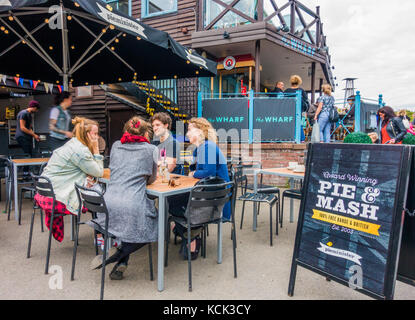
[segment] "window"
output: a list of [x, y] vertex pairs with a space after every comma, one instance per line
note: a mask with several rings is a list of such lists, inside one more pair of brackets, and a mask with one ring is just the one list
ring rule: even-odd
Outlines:
[[[217, 21], [213, 27], [213, 29], [233, 27], [240, 25], [252, 23], [231, 10], [230, 10], [218, 21]], [[210, 25], [213, 20], [222, 12], [223, 12], [226, 8], [212, 0], [205, 0], [204, 24], [205, 28]], [[255, 15], [256, 1], [246, 0], [240, 0], [233, 8], [243, 13], [250, 18], [255, 19]], [[231, 4], [234, 0], [221, 0], [226, 4]]]
[[103, 0], [114, 9], [118, 10], [127, 15], [130, 15], [131, 17], [131, 4], [132, 0]]
[[142, 18], [144, 18], [158, 15], [165, 14], [177, 11], [177, 0], [142, 0]]

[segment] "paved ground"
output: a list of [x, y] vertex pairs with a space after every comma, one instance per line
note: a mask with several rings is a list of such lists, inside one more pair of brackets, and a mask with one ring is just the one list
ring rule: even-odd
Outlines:
[[[238, 249], [237, 248], [238, 278], [233, 279], [232, 248], [229, 225], [224, 226], [223, 265], [216, 264], [216, 230], [211, 227], [208, 239], [207, 260], [200, 258], [193, 263], [193, 293], [187, 291], [187, 262], [180, 259], [178, 254], [179, 246], [170, 245], [169, 265], [165, 270], [165, 291], [161, 293], [157, 291], [157, 281], [150, 281], [147, 248], [143, 249], [132, 256], [123, 281], [112, 281], [107, 277], [105, 292], [105, 299], [162, 299], [185, 300], [189, 299], [204, 300], [241, 299], [254, 300], [258, 299], [271, 300], [297, 299], [306, 300], [310, 299], [325, 300], [364, 300], [369, 298], [348, 288], [332, 282], [328, 282], [323, 278], [302, 268], [298, 269], [295, 294], [294, 298], [288, 298], [287, 291], [296, 227], [296, 223], [290, 224], [288, 215], [284, 217], [284, 227], [274, 241], [274, 247], [269, 247], [269, 218], [266, 206], [262, 206], [257, 233], [252, 231], [252, 206], [248, 205], [243, 230], [237, 229]], [[32, 257], [27, 260], [26, 255], [31, 209], [31, 202], [26, 201], [21, 226], [13, 219], [8, 222], [6, 214], [0, 214], [0, 238], [1, 242], [0, 277], [0, 299], [99, 299], [100, 271], [89, 270], [89, 263], [95, 255], [93, 244], [93, 232], [89, 227], [83, 226], [80, 231], [80, 243], [75, 281], [71, 282], [70, 277], [73, 244], [69, 234], [70, 219], [64, 218], [67, 227], [65, 239], [61, 244], [53, 240], [51, 255], [51, 266], [59, 266], [63, 272], [62, 289], [51, 290], [49, 286], [54, 274], [45, 275], [44, 271], [48, 232], [40, 233], [40, 218], [36, 217], [32, 248]], [[395, 299], [415, 299], [415, 288], [397, 281]], [[157, 248], [155, 244], [153, 256], [155, 269], [155, 280], [157, 275]], [[239, 226], [241, 206], [237, 206], [237, 222]], [[4, 208], [4, 202], [0, 202], [0, 213]]]

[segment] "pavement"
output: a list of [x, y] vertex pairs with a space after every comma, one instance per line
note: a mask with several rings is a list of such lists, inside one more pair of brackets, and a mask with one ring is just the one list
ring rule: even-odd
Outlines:
[[[187, 261], [182, 260], [179, 255], [180, 244], [174, 245], [172, 240], [169, 249], [169, 264], [165, 271], [165, 289], [162, 293], [157, 291], [157, 244], [153, 245], [154, 282], [150, 278], [147, 247], [143, 248], [131, 256], [129, 266], [122, 281], [109, 280], [108, 275], [112, 267], [107, 268], [105, 287], [105, 300], [133, 300], [371, 300], [371, 298], [332, 281], [328, 282], [325, 278], [303, 268], [298, 268], [294, 297], [288, 297], [287, 292], [297, 223], [290, 223], [287, 202], [283, 228], [279, 230], [279, 235], [274, 237], [274, 247], [269, 246], [269, 215], [267, 205], [262, 205], [256, 233], [252, 229], [252, 205], [247, 203], [243, 229], [239, 228], [242, 204], [238, 202], [236, 209], [237, 237], [237, 256], [238, 278], [233, 278], [232, 242], [230, 236], [230, 224], [224, 225], [223, 252], [223, 264], [216, 264], [216, 227], [210, 226], [207, 242], [207, 255], [206, 260], [200, 257], [192, 263], [193, 277], [193, 292], [188, 292]], [[4, 201], [0, 203], [0, 239], [1, 243], [0, 276], [0, 299], [36, 300], [90, 300], [99, 299], [101, 272], [90, 270], [89, 265], [95, 254], [92, 229], [87, 226], [81, 226], [75, 276], [75, 281], [70, 281], [73, 247], [73, 243], [70, 239], [70, 217], [65, 218], [65, 237], [62, 243], [52, 240], [49, 275], [44, 275], [48, 234], [46, 227], [44, 234], [40, 230], [40, 214], [35, 217], [31, 258], [26, 258], [31, 212], [31, 202], [25, 199], [22, 216], [22, 225], [18, 226], [12, 213], [11, 221], [7, 221], [7, 215], [2, 212], [5, 206]], [[415, 300], [415, 287], [396, 281], [395, 300]], [[295, 201], [295, 213], [299, 208], [299, 202]]]

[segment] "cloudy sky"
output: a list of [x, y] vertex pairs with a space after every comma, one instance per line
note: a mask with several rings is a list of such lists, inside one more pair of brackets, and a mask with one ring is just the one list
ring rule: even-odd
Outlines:
[[329, 48], [332, 58], [332, 62], [335, 67], [334, 74], [337, 78], [339, 85], [335, 96], [343, 99], [345, 82], [340, 81], [347, 77], [359, 78], [356, 83], [356, 87], [361, 91], [364, 97], [375, 98], [382, 93], [387, 104], [395, 108], [411, 106], [415, 108], [415, 43], [414, 39], [415, 31], [415, 0], [389, 1], [391, 0], [299, 0], [311, 9], [319, 5]]

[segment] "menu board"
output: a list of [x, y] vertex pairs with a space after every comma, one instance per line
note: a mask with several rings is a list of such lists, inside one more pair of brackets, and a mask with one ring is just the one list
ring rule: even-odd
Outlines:
[[356, 290], [378, 299], [393, 299], [402, 231], [403, 215], [409, 176], [411, 148], [403, 146], [337, 144], [312, 144], [309, 148], [304, 186], [290, 278], [289, 295], [293, 296], [297, 264]]

